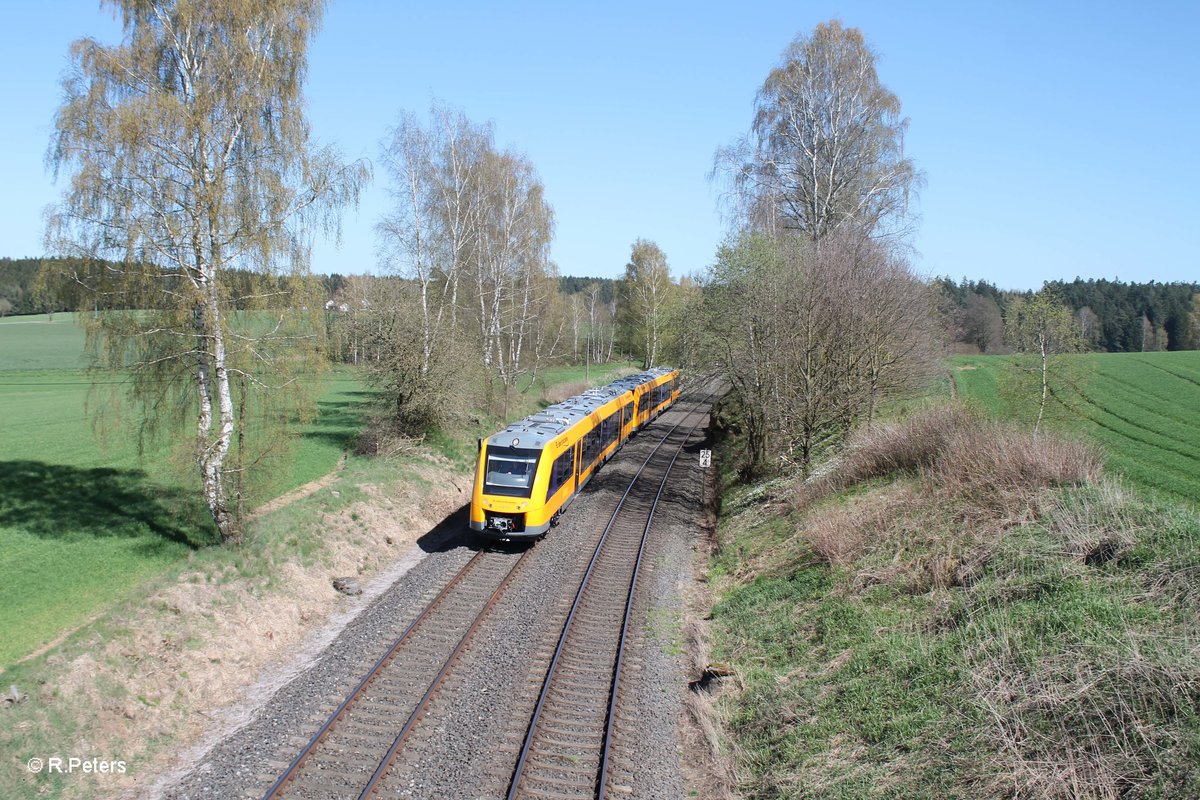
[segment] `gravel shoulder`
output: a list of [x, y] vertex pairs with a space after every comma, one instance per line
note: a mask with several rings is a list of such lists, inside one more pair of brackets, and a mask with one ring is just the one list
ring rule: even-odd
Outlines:
[[[260, 797], [375, 658], [481, 544], [466, 530], [461, 510], [434, 529], [364, 587], [364, 594], [306, 639], [302, 649], [263, 670], [242, 703], [212, 712], [213, 724], [202, 743], [181, 756], [179, 768], [159, 779], [150, 796], [167, 798]], [[534, 701], [547, 651], [560, 630], [553, 621], [563, 616], [589, 558], [597, 524], [602, 528], [615, 495], [642, 461], [635, 453], [654, 439], [661, 424], [648, 430], [605, 467], [550, 535], [535, 545], [535, 558], [445, 686], [436, 716], [440, 724], [421, 729], [393, 770], [404, 797], [491, 797], [503, 792], [512, 760], [505, 744], [525, 731], [513, 731], [512, 711]], [[704, 548], [703, 479], [695, 447], [689, 448], [674, 468], [668, 502], [657, 517], [652, 555], [643, 566], [642, 589], [617, 724], [613, 771], [625, 795], [640, 798], [687, 797], [684, 762], [687, 689], [691, 664], [683, 634], [684, 591], [692, 582], [697, 548]]]

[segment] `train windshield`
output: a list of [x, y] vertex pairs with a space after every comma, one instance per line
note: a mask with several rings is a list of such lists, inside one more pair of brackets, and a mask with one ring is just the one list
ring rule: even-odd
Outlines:
[[502, 454], [488, 453], [485, 477], [486, 492], [493, 493], [528, 497], [531, 493], [538, 457], [510, 454]]

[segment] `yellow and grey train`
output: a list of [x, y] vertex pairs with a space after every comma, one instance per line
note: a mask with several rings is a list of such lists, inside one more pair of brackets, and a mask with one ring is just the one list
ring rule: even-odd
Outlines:
[[480, 440], [479, 457], [470, 510], [470, 529], [490, 538], [510, 540], [534, 539], [544, 535], [596, 471], [630, 437], [678, 399], [680, 392], [678, 370], [658, 367], [579, 394], [514, 423], [498, 433]]

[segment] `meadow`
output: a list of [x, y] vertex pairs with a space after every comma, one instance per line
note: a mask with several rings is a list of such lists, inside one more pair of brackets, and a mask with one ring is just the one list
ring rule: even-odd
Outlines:
[[[1051, 410], [1050, 425], [1061, 430], [1084, 433], [1104, 447], [1107, 469], [1135, 484], [1195, 505], [1200, 504], [1200, 351], [1142, 353], [1084, 354], [1061, 357], [1072, 386], [1060, 392], [1060, 399]], [[960, 356], [948, 361], [960, 396], [998, 417], [1029, 416], [1029, 407], [1003, 391], [1007, 356]]]
[[[97, 385], [86, 369], [83, 333], [74, 314], [55, 314], [52, 322], [44, 316], [0, 318], [0, 671], [93, 619], [120, 602], [135, 597], [147, 581], [163, 575], [216, 542], [214, 528], [199, 497], [189, 453], [192, 433], [187, 425], [138, 451], [136, 421], [115, 417], [98, 426], [95, 419], [106, 392], [125, 390], [118, 376]], [[361, 375], [349, 367], [332, 367], [306, 387], [317, 392], [317, 419], [293, 429], [292, 444], [275, 461], [260, 468], [254, 504], [263, 503], [333, 471], [345, 452], [352, 450], [373, 393]], [[511, 418], [533, 412], [547, 404], [547, 395], [585, 388], [584, 367], [556, 367], [542, 372], [534, 385], [524, 379], [507, 407]], [[461, 467], [475, 459], [474, 438], [494, 432], [499, 420], [484, 416], [471, 431], [433, 434], [426, 442]], [[586, 375], [595, 385], [629, 364], [594, 365]]]
[[[98, 401], [83, 355], [83, 333], [72, 314], [56, 314], [52, 323], [44, 316], [0, 319], [0, 666], [7, 665], [82, 623], [114, 603], [133, 595], [145, 580], [160, 574], [198, 548], [214, 543], [213, 528], [193, 486], [187, 456], [188, 431], [184, 430], [139, 452], [135, 432], [129, 424], [94, 430], [91, 411]], [[354, 438], [369, 390], [357, 374], [335, 369], [320, 378], [317, 419], [299, 430], [285, 466], [262, 500], [282, 494], [331, 471]]]

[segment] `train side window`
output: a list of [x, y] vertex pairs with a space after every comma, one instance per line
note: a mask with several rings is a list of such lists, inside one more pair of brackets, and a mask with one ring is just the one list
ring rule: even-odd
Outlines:
[[573, 448], [567, 450], [554, 460], [547, 493], [547, 500], [572, 478], [573, 466]]
[[601, 431], [599, 425], [584, 436], [583, 443], [582, 469], [586, 469], [598, 456], [602, 448], [601, 443]]
[[606, 448], [616, 441], [618, 432], [617, 415], [614, 413], [602, 421], [602, 447]]

